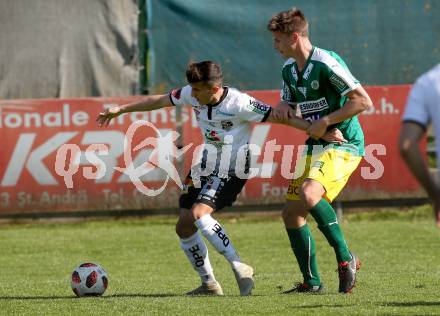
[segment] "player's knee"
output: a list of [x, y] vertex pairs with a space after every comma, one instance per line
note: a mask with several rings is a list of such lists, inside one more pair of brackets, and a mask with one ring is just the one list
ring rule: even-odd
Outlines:
[[181, 212], [181, 214], [176, 224], [175, 229], [177, 235], [181, 238], [187, 238], [193, 235], [197, 230], [197, 229], [194, 224], [194, 221], [189, 211], [185, 211], [187, 212]]
[[212, 208], [208, 206], [203, 203], [197, 203], [193, 205], [191, 209], [191, 214], [194, 222], [195, 221], [199, 219], [203, 216], [207, 214], [210, 214], [213, 210]]
[[291, 207], [285, 207], [282, 212], [282, 216], [285, 227], [290, 228], [298, 228], [302, 226], [306, 223], [305, 220], [307, 213], [302, 207], [301, 208], [299, 202], [295, 207], [289, 206]]
[[179, 221], [176, 225], [176, 233], [179, 237], [180, 238], [188, 238], [195, 234], [197, 232], [197, 228], [192, 224], [190, 225], [186, 225], [180, 222]]
[[184, 238], [185, 232], [184, 228], [181, 221], [180, 222], [180, 218], [176, 224], [175, 229], [176, 233], [180, 238]]
[[301, 188], [299, 196], [300, 196], [301, 203], [302, 202], [306, 205], [308, 205], [310, 201], [311, 196], [310, 191], [309, 189], [305, 188]]
[[319, 190], [313, 185], [306, 183], [304, 183], [301, 188], [300, 193], [300, 198], [302, 202], [306, 207], [310, 208], [317, 204], [321, 199], [322, 197], [321, 191]]

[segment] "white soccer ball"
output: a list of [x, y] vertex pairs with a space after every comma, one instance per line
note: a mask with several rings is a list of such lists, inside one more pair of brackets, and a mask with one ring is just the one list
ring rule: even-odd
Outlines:
[[108, 277], [106, 272], [99, 264], [91, 263], [83, 263], [73, 271], [71, 279], [71, 286], [73, 291], [78, 297], [87, 296], [99, 296], [103, 294], [107, 288], [108, 284]]

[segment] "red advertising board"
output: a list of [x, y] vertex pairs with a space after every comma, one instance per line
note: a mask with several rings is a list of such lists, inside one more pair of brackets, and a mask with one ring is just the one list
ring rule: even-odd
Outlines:
[[[120, 98], [101, 98], [18, 100], [0, 101], [0, 132], [2, 143], [0, 150], [0, 213], [39, 212], [57, 212], [87, 210], [143, 209], [150, 208], [176, 207], [180, 190], [176, 179], [155, 166], [153, 162], [158, 151], [176, 152], [176, 145], [171, 132], [176, 129], [174, 108], [167, 108], [151, 112], [131, 113], [120, 116], [109, 127], [99, 128], [94, 119], [103, 108], [136, 100], [142, 96]], [[419, 186], [407, 171], [398, 154], [397, 140], [401, 116], [410, 86], [367, 87], [376, 108], [360, 116], [366, 139], [367, 156], [343, 193], [342, 199], [382, 198], [419, 194]], [[250, 141], [258, 146], [263, 154], [254, 156], [253, 166], [258, 172], [257, 177], [249, 180], [238, 202], [244, 204], [258, 204], [282, 201], [299, 147], [306, 138], [304, 133], [285, 126], [266, 124], [255, 124]], [[188, 173], [194, 148], [201, 143], [201, 136], [191, 108], [184, 108], [182, 113], [183, 131], [183, 145], [191, 145], [183, 158], [185, 170], [179, 174], [181, 179]], [[250, 91], [251, 95], [270, 104], [277, 104], [279, 91]], [[141, 183], [132, 178], [133, 173], [142, 163], [149, 168], [146, 174], [138, 174]], [[167, 182], [166, 188], [161, 194], [145, 196], [145, 189], [158, 191]], [[152, 123], [133, 129], [132, 123], [139, 120]], [[292, 161], [291, 168], [281, 168], [283, 159]], [[269, 142], [276, 150], [272, 154], [265, 149]], [[133, 134], [131, 143], [127, 141], [127, 130]], [[164, 137], [157, 142], [157, 131]]]

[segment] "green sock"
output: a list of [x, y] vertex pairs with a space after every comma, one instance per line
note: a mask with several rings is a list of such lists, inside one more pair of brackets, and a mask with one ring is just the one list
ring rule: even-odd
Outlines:
[[315, 243], [309, 228], [307, 224], [297, 229], [286, 228], [292, 248], [297, 260], [304, 278], [304, 282], [311, 286], [319, 285], [321, 284], [316, 257]]
[[335, 250], [336, 256], [338, 262], [350, 261], [352, 258], [345, 240], [341, 229], [337, 221], [336, 214], [332, 207], [325, 199], [321, 199], [312, 209], [311, 207], [310, 214], [313, 216], [317, 223], [319, 228], [326, 238], [329, 243]]

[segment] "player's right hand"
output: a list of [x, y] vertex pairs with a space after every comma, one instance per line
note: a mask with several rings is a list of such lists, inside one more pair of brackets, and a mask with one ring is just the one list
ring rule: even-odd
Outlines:
[[96, 120], [101, 128], [103, 126], [108, 126], [111, 120], [116, 117], [123, 113], [120, 107], [118, 106], [104, 110], [106, 111], [99, 113], [99, 114]]
[[325, 133], [322, 137], [322, 139], [330, 143], [336, 143], [340, 144], [347, 141], [344, 137], [342, 133], [339, 129], [335, 128], [333, 128]]

